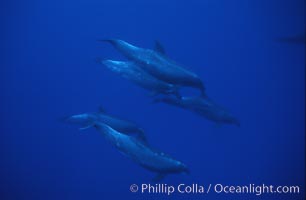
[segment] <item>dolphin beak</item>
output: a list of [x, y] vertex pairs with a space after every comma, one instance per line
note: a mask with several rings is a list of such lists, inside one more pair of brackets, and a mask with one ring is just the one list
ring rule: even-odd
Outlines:
[[101, 62], [105, 65], [114, 65], [115, 66], [120, 64], [123, 62], [111, 60], [105, 60]]

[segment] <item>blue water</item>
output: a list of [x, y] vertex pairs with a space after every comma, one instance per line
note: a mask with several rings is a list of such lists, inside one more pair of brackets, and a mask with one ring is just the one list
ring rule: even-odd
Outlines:
[[[22, 1], [2, 2], [1, 69], [1, 123], [0, 200], [25, 199], [38, 200], [61, 199], [256, 199], [303, 199], [305, 190], [305, 45], [281, 42], [279, 38], [305, 33], [305, 0], [213, 1], [191, 0], [187, 1], [95, 0], [50, 0], [40, 1], [36, 0]], [[126, 60], [108, 44], [95, 41], [103, 38], [119, 38], [141, 47], [152, 48], [156, 39], [163, 44], [169, 57], [197, 73], [205, 83], [208, 95], [218, 103], [232, 112], [241, 122], [241, 128], [229, 125], [218, 126], [192, 113], [164, 104], [153, 104], [149, 93], [95, 63], [95, 58]], [[258, 197], [253, 194], [222, 194], [210, 193], [205, 195], [193, 194], [188, 195], [176, 194], [171, 195], [131, 193], [129, 189], [131, 184], [149, 183], [155, 175], [132, 162], [117, 151], [94, 128], [81, 131], [76, 127], [60, 122], [60, 118], [72, 114], [94, 111], [101, 105], [108, 113], [136, 122], [146, 131], [148, 139], [153, 146], [187, 164], [191, 171], [190, 175], [169, 175], [162, 182], [170, 185], [198, 183], [204, 185], [220, 183], [226, 185], [270, 184], [275, 185], [300, 185], [300, 194], [266, 194]]]

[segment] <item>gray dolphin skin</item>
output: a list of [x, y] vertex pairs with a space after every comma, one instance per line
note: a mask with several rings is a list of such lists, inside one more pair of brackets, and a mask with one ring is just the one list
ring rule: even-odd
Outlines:
[[180, 99], [168, 97], [163, 97], [165, 98], [156, 99], [155, 102], [163, 102], [167, 104], [173, 105], [181, 108], [189, 110], [204, 117], [209, 120], [213, 121], [218, 124], [233, 124], [239, 126], [240, 126], [240, 123], [238, 119], [237, 119], [233, 116], [227, 111], [223, 108], [214, 103], [213, 101], [208, 98], [200, 97], [183, 97]]
[[81, 125], [83, 128], [80, 129], [85, 129], [91, 127], [97, 122], [103, 123], [108, 125], [119, 132], [131, 135], [132, 134], [136, 134], [141, 140], [146, 141], [145, 133], [143, 129], [142, 129], [134, 123], [129, 121], [117, 118], [107, 114], [105, 112], [101, 107], [100, 110], [97, 112], [78, 114], [67, 117], [66, 117], [64, 121], [73, 124]]
[[108, 42], [112, 44], [116, 49], [129, 59], [137, 63], [142, 69], [158, 79], [174, 85], [190, 87], [196, 88], [200, 90], [203, 96], [205, 96], [205, 88], [202, 82], [198, 76], [194, 73], [178, 65], [167, 57], [162, 49], [160, 44], [158, 44], [156, 50], [146, 49], [134, 46], [122, 40], [114, 39], [109, 39], [105, 40], [100, 40], [98, 41]]
[[178, 97], [180, 97], [179, 93], [178, 92], [178, 87], [173, 85], [157, 79], [146, 72], [137, 66], [135, 62], [129, 62], [131, 61], [126, 62], [122, 61], [106, 60], [100, 62], [105, 65], [107, 68], [139, 86], [152, 92], [152, 94], [173, 94]]
[[137, 139], [132, 136], [125, 135], [115, 130], [109, 126], [99, 122], [94, 124], [95, 128], [117, 149], [129, 158], [144, 168], [157, 173], [157, 175], [153, 181], [160, 181], [164, 176], [168, 174], [179, 173], [189, 173], [187, 166], [181, 162], [174, 159], [169, 156], [165, 155], [164, 153], [158, 152], [152, 149], [145, 144], [140, 140]]

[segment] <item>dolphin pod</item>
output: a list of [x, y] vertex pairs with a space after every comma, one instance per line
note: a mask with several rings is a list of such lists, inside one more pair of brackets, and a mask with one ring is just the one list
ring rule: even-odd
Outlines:
[[172, 84], [167, 83], [161, 80], [157, 79], [144, 71], [139, 67], [135, 64], [137, 63], [126, 61], [128, 62], [109, 60], [103, 60], [105, 61], [100, 61], [100, 63], [104, 64], [107, 68], [116, 73], [139, 86], [152, 92], [152, 94], [156, 95], [157, 94], [172, 94], [178, 97], [180, 97], [179, 93], [178, 92], [178, 87]]
[[200, 78], [194, 73], [180, 66], [166, 56], [163, 49], [159, 43], [155, 46], [157, 46], [156, 50], [146, 49], [134, 46], [122, 40], [114, 39], [108, 39], [104, 40], [98, 40], [108, 42], [113, 45], [116, 49], [130, 60], [136, 62], [140, 68], [153, 76], [158, 79], [174, 85], [191, 87], [196, 88], [200, 90], [202, 95], [205, 96], [205, 88]]
[[[226, 110], [215, 103], [206, 95], [204, 86], [198, 76], [192, 72], [183, 68], [170, 59], [165, 55], [165, 51], [162, 45], [158, 41], [155, 45], [155, 50], [141, 48], [133, 45], [125, 41], [117, 39], [106, 39], [97, 41], [108, 42], [114, 46], [117, 50], [129, 59], [129, 61], [118, 61], [106, 60], [100, 62], [112, 71], [118, 74], [144, 88], [154, 92], [154, 94], [174, 94], [178, 99], [167, 97], [153, 100], [156, 102], [162, 102], [174, 105], [189, 110], [218, 124], [234, 124], [240, 127], [240, 122]], [[195, 97], [181, 97], [178, 91], [178, 89], [183, 86], [194, 87], [200, 89], [202, 95]]]
[[[184, 173], [189, 173], [189, 170], [186, 165], [179, 161], [174, 159], [162, 152], [157, 151], [150, 147], [148, 144], [143, 130], [131, 122], [113, 117], [114, 116], [107, 115], [103, 112], [100, 111], [95, 113], [86, 113], [73, 115], [66, 118], [65, 121], [69, 123], [81, 125], [86, 127], [80, 128], [83, 130], [91, 127], [95, 127], [114, 147], [133, 161], [146, 169], [156, 173], [156, 175], [152, 181], [159, 181], [163, 179], [167, 174]], [[137, 133], [136, 137], [132, 134]]]
[[[100, 40], [101, 41], [110, 43], [129, 60], [127, 61], [104, 60], [98, 59], [98, 63], [103, 65], [110, 70], [133, 83], [151, 92], [155, 96], [160, 94], [164, 97], [157, 97], [152, 102], [161, 102], [191, 111], [205, 118], [218, 124], [232, 124], [240, 126], [240, 122], [230, 113], [210, 99], [207, 95], [202, 81], [196, 74], [178, 65], [166, 56], [164, 49], [160, 43], [156, 43], [154, 50], [137, 47], [122, 40], [114, 39]], [[188, 167], [181, 162], [161, 152], [155, 150], [149, 145], [144, 132], [142, 128], [131, 122], [109, 115], [102, 108], [97, 112], [92, 112], [74, 115], [65, 118], [65, 122], [82, 126], [81, 130], [93, 127], [105, 137], [117, 150], [121, 152], [137, 164], [157, 174], [153, 181], [160, 181], [168, 174], [189, 173]], [[200, 90], [201, 95], [194, 97], [181, 96], [178, 90], [182, 87], [192, 87]]]

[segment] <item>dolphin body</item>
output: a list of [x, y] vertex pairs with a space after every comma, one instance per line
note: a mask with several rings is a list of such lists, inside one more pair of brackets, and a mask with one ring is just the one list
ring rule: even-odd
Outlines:
[[64, 121], [73, 124], [77, 124], [82, 126], [81, 130], [83, 130], [91, 127], [97, 122], [103, 123], [122, 133], [129, 134], [127, 135], [135, 134], [142, 140], [146, 143], [146, 139], [144, 130], [142, 129], [134, 123], [126, 120], [117, 118], [107, 114], [105, 112], [101, 107], [98, 112], [86, 113], [73, 115], [68, 117], [66, 117]]
[[165, 97], [160, 99], [156, 99], [155, 102], [163, 102], [167, 104], [173, 105], [181, 108], [189, 110], [204, 117], [209, 120], [216, 122], [218, 124], [233, 124], [239, 126], [240, 126], [240, 122], [227, 111], [223, 108], [214, 103], [213, 101], [206, 97], [182, 97], [181, 99], [177, 99], [169, 97]]
[[111, 43], [116, 49], [129, 59], [137, 63], [142, 69], [158, 79], [174, 85], [191, 87], [199, 89], [204, 97], [205, 95], [205, 88], [202, 82], [198, 76], [194, 73], [178, 65], [173, 61], [168, 58], [165, 54], [162, 46], [158, 42], [156, 46], [156, 50], [146, 49], [134, 46], [122, 40], [114, 39], [109, 39], [105, 40], [98, 40], [103, 41]]
[[159, 181], [164, 178], [164, 176], [168, 174], [179, 173], [189, 173], [189, 171], [185, 164], [181, 162], [176, 160], [165, 154], [154, 150], [141, 141], [132, 136], [120, 133], [109, 126], [105, 124], [99, 122], [94, 124], [94, 127], [116, 148], [126, 156], [144, 168], [157, 173], [157, 175], [154, 179], [154, 181]]
[[178, 92], [178, 87], [173, 85], [157, 79], [138, 67], [136, 63], [128, 61], [129, 62], [118, 61], [108, 60], [101, 61], [101, 63], [105, 65], [107, 68], [123, 77], [147, 90], [152, 91], [152, 94], [173, 94], [178, 97], [180, 97], [179, 93]]

